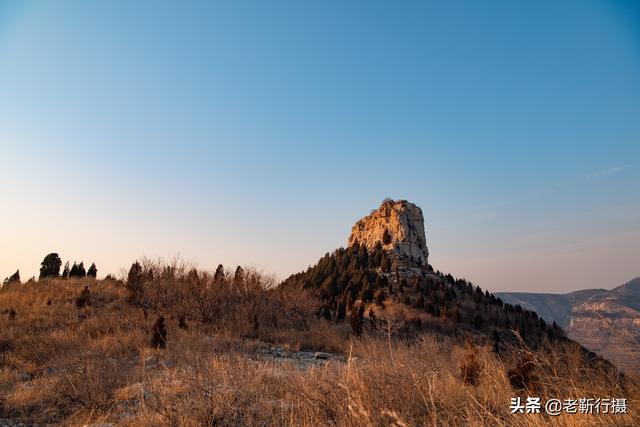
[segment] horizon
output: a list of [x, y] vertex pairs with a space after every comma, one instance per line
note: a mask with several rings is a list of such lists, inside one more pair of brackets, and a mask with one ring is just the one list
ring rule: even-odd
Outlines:
[[23, 280], [36, 275], [44, 255], [54, 251], [65, 261], [97, 264], [99, 277], [118, 273], [140, 257], [180, 257], [207, 269], [250, 265], [283, 279], [314, 264], [326, 253], [346, 245], [352, 225], [388, 197], [411, 201], [423, 209], [430, 263], [436, 269], [468, 280], [490, 291], [565, 293], [588, 288], [611, 289], [639, 277], [640, 231], [640, 7], [636, 2], [540, 2], [528, 5], [463, 2], [467, 7], [417, 2], [398, 7], [376, 2], [303, 5], [294, 2], [242, 5], [233, 2], [207, 3], [0, 2], [0, 144], [3, 156], [0, 280], [19, 269]]

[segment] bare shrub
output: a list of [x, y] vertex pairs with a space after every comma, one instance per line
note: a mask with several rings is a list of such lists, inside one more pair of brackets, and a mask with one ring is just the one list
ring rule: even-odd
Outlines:
[[460, 361], [459, 365], [460, 377], [463, 383], [473, 386], [478, 385], [483, 366], [479, 359], [477, 346], [476, 346], [471, 339], [467, 340], [465, 345], [466, 351], [464, 358]]

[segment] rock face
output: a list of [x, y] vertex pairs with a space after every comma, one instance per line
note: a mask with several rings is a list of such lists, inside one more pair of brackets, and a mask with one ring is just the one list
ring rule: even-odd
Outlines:
[[506, 302], [518, 304], [527, 309], [534, 310], [548, 322], [555, 321], [566, 330], [568, 336], [591, 350], [601, 354], [624, 370], [639, 370], [640, 360], [638, 353], [638, 342], [640, 342], [640, 278], [636, 278], [611, 290], [601, 289], [581, 290], [566, 294], [504, 293], [495, 294]]
[[424, 266], [428, 265], [428, 250], [426, 244], [424, 221], [422, 210], [416, 205], [405, 200], [394, 201], [385, 199], [380, 208], [358, 221], [352, 228], [352, 232], [347, 245], [352, 246], [356, 241], [370, 249], [380, 242], [385, 250], [401, 255], [413, 260], [417, 263]]

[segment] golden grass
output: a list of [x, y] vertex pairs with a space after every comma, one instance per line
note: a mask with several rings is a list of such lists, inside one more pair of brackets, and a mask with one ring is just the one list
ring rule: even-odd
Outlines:
[[[82, 425], [101, 422], [127, 426], [274, 425], [396, 426], [485, 425], [525, 426], [640, 425], [640, 390], [637, 380], [628, 377], [623, 381], [611, 370], [585, 365], [583, 355], [572, 345], [554, 345], [543, 351], [531, 353], [539, 380], [535, 393], [543, 398], [628, 398], [628, 413], [623, 415], [562, 415], [554, 418], [543, 414], [509, 414], [509, 398], [533, 392], [513, 390], [506, 373], [521, 355], [501, 359], [484, 346], [464, 348], [462, 343], [426, 333], [415, 343], [371, 335], [351, 340], [347, 324], [337, 325], [309, 316], [307, 328], [278, 317], [276, 327], [266, 321], [277, 314], [274, 305], [285, 314], [297, 307], [309, 314], [310, 306], [301, 296], [289, 295], [286, 303], [277, 298], [264, 302], [260, 317], [265, 319], [257, 332], [252, 330], [251, 323], [231, 308], [221, 324], [204, 324], [189, 318], [189, 329], [179, 329], [176, 313], [169, 310], [150, 310], [146, 319], [142, 310], [127, 303], [125, 288], [115, 281], [69, 280], [9, 287], [0, 290], [0, 339], [12, 342], [0, 372], [0, 418], [12, 418], [28, 424]], [[339, 351], [347, 360], [304, 364], [265, 357], [263, 349], [267, 341], [295, 350], [304, 349]], [[160, 314], [167, 319], [168, 339], [165, 351], [148, 348], [152, 325]], [[460, 369], [472, 348], [481, 368], [475, 386], [462, 381]], [[86, 285], [91, 291], [91, 306], [77, 309], [74, 301]], [[15, 320], [7, 319], [10, 308], [17, 312]]]

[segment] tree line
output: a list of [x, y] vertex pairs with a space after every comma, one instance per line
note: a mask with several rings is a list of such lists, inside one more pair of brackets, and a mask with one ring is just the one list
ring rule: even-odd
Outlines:
[[[84, 262], [77, 263], [75, 260], [71, 266], [68, 260], [64, 265], [64, 268], [60, 271], [62, 267], [62, 261], [60, 257], [57, 253], [51, 253], [46, 255], [41, 263], [39, 273], [39, 280], [56, 279], [56, 278], [63, 279], [90, 278], [96, 279], [98, 271], [95, 263], [91, 264], [88, 269], [84, 267]], [[3, 285], [21, 284], [20, 271], [18, 270], [13, 274], [3, 280]], [[35, 282], [35, 277], [32, 277], [28, 282]]]

